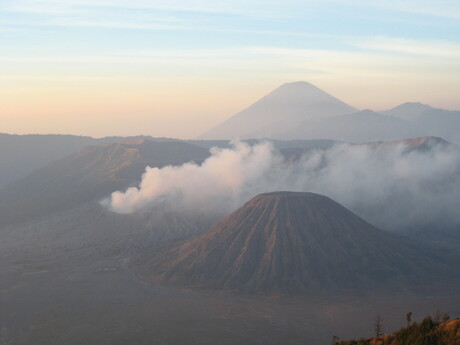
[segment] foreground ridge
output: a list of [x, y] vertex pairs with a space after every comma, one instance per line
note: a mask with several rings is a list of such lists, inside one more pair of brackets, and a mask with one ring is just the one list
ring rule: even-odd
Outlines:
[[365, 339], [341, 341], [334, 341], [338, 338], [334, 337], [333, 345], [404, 345], [408, 344], [413, 345], [456, 345], [460, 344], [460, 321], [458, 318], [454, 320], [448, 320], [449, 316], [445, 313], [442, 317], [445, 321], [434, 320], [429, 316], [425, 317], [420, 323], [415, 322], [404, 328], [396, 332], [383, 336]]

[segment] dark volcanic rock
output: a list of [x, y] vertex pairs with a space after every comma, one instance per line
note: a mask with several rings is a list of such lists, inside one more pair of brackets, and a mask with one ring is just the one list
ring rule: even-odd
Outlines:
[[382, 286], [405, 286], [426, 280], [427, 275], [442, 276], [453, 267], [449, 258], [437, 251], [413, 243], [408, 239], [379, 230], [331, 199], [314, 193], [275, 192], [257, 196], [216, 225], [211, 231], [185, 243], [166, 246], [148, 255], [134, 259], [132, 265], [147, 279], [181, 285], [245, 291], [255, 293], [303, 293], [318, 290], [364, 289]]

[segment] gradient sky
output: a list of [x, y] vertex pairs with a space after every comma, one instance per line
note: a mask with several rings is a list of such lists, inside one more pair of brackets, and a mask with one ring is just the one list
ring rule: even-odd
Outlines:
[[387, 109], [407, 101], [417, 101], [448, 109], [460, 109], [460, 1], [392, 0], [383, 1], [363, 0], [310, 0], [297, 1], [247, 0], [222, 1], [214, 0], [160, 1], [150, 0], [0, 0], [0, 133], [65, 133], [98, 136], [115, 135], [144, 135], [190, 138], [196, 136], [249, 105], [283, 83], [301, 80], [308, 81], [357, 108]]

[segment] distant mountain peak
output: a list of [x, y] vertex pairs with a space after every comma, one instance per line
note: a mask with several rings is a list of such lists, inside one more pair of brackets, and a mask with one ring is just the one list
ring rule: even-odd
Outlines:
[[397, 109], [404, 110], [421, 111], [430, 110], [434, 109], [434, 108], [426, 104], [425, 104], [418, 102], [406, 102], [402, 104], [393, 108], [393, 110]]
[[312, 84], [308, 82], [304, 81], [296, 81], [292, 82], [287, 82], [281, 85], [280, 87], [287, 86], [293, 86], [297, 85], [302, 86], [300, 85], [306, 86], [317, 87]]
[[425, 107], [432, 108], [428, 105], [420, 102], [412, 102], [408, 101], [410, 102], [406, 102], [400, 105], [401, 106], [405, 106], [410, 107], [408, 106], [419, 107]]
[[285, 83], [278, 87], [278, 89], [287, 89], [289, 88], [294, 89], [292, 88], [301, 89], [299, 88], [305, 89], [309, 89], [322, 90], [310, 83], [305, 81], [297, 81], [293, 82], [289, 82]]
[[283, 84], [250, 106], [204, 134], [199, 138], [204, 139], [233, 139], [238, 137], [242, 139], [255, 139], [266, 138], [277, 139], [279, 135], [296, 126], [299, 122], [313, 118], [328, 117], [352, 113], [357, 110], [308, 82], [300, 81]]
[[328, 102], [345, 104], [333, 96], [310, 83], [302, 81], [292, 82], [283, 84], [265, 96], [248, 108], [263, 104], [263, 105], [268, 104], [270, 106], [278, 107], [277, 111], [289, 112], [289, 107], [295, 107], [300, 105], [305, 107], [304, 111], [308, 111], [307, 107], [320, 103]]
[[416, 120], [425, 113], [436, 110], [438, 110], [428, 105], [418, 102], [406, 102], [391, 109], [381, 113], [396, 117], [406, 120]]

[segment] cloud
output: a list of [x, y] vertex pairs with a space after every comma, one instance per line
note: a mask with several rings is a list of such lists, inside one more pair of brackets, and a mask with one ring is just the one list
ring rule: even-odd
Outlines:
[[400, 231], [430, 226], [447, 227], [460, 226], [460, 216], [457, 203], [460, 199], [460, 152], [457, 147], [434, 144], [430, 150], [411, 150], [404, 144], [374, 146], [368, 145], [338, 145], [330, 149], [310, 151], [294, 162], [287, 164], [281, 155], [268, 143], [262, 143], [251, 147], [242, 143], [235, 143], [233, 149], [212, 149], [212, 156], [200, 166], [192, 163], [161, 168], [147, 168], [140, 184], [125, 191], [116, 191], [102, 203], [115, 212], [126, 213], [145, 211], [160, 204], [166, 204], [178, 209], [196, 210], [214, 212], [230, 212], [252, 197], [260, 193], [281, 190], [317, 192], [326, 195], [343, 204], [372, 223], [382, 228]]
[[369, 51], [380, 51], [404, 54], [428, 56], [455, 59], [460, 59], [460, 44], [456, 42], [433, 40], [419, 40], [380, 36], [367, 38], [351, 41], [355, 46]]
[[[288, 9], [293, 6], [281, 5], [278, 1], [272, 0], [261, 1], [257, 0], [253, 1], [235, 0], [224, 2], [220, 1], [196, 0], [180, 0], [158, 1], [136, 0], [127, 1], [123, 0], [93, 0], [89, 1], [85, 0], [16, 0], [12, 1], [6, 1], [3, 6], [7, 9], [14, 12], [19, 12], [54, 15], [63, 14], [71, 14], [75, 11], [84, 11], [88, 13], [103, 13], [106, 11], [116, 11], [120, 10], [180, 13], [184, 15], [202, 14], [213, 15], [225, 15], [247, 17], [251, 17], [261, 19], [271, 19], [289, 16], [288, 13], [296, 13]], [[293, 2], [296, 7], [304, 7], [305, 4], [300, 2]]]
[[374, 8], [407, 13], [419, 14], [451, 18], [456, 18], [460, 17], [460, 6], [457, 0], [388, 0], [383, 2], [375, 0], [328, 0], [324, 1], [314, 0], [286, 0], [282, 4], [278, 1], [272, 0], [233, 0], [222, 2], [223, 1], [197, 0], [171, 0], [167, 1], [143, 0], [133, 0], [129, 1], [121, 0], [16, 0], [12, 1], [4, 1], [7, 3], [24, 5], [36, 8], [49, 8], [51, 12], [53, 7], [59, 6], [61, 7], [66, 6], [70, 8], [81, 7], [91, 8], [104, 7], [112, 8], [145, 9], [158, 9], [172, 11], [212, 13], [223, 13], [247, 15], [256, 15], [260, 16], [264, 14], [270, 13], [270, 15], [279, 17], [281, 13], [285, 13], [293, 10], [306, 10], [313, 5], [317, 4], [328, 3], [343, 6], [354, 6], [368, 8]]
[[[396, 72], [400, 75], [404, 74], [418, 73], [424, 70], [424, 74], [429, 74], [437, 65], [436, 74], [445, 71], [446, 76], [459, 77], [451, 75], [452, 67], [459, 66], [458, 60], [454, 57], [460, 57], [460, 45], [452, 43], [426, 45], [422, 42], [411, 40], [412, 45], [408, 44], [409, 40], [386, 38], [367, 38], [360, 40], [348, 41], [353, 45], [368, 50], [362, 51], [288, 48], [273, 46], [235, 46], [219, 48], [189, 49], [135, 50], [129, 50], [106, 56], [101, 55], [93, 56], [30, 56], [26, 57], [18, 56], [1, 56], [0, 60], [7, 62], [55, 62], [72, 63], [76, 62], [89, 63], [107, 62], [120, 63], [137, 63], [141, 62], [148, 63], [179, 61], [186, 63], [195, 61], [215, 62], [231, 65], [240, 62], [256, 69], [259, 63], [269, 62], [272, 67], [277, 69], [289, 67], [291, 71], [298, 72], [312, 70], [322, 70], [338, 75], [344, 72], [348, 74], [377, 73], [384, 75], [392, 71]], [[410, 56], [399, 56], [395, 54], [382, 54], [381, 51], [401, 52], [425, 55], [416, 61]], [[80, 22], [75, 25], [87, 25], [116, 26], [116, 23], [90, 23]], [[442, 57], [446, 64], [444, 68], [439, 67], [439, 62]], [[140, 28], [145, 25], [140, 23], [132, 26]], [[160, 24], [156, 29], [166, 28]], [[437, 52], [429, 53], [437, 47]]]

